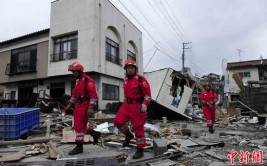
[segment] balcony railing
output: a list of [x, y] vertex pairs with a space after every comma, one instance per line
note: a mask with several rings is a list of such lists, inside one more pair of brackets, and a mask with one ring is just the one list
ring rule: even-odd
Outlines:
[[27, 61], [16, 62], [12, 62], [8, 64], [7, 63], [5, 74], [8, 75], [12, 75], [24, 73], [31, 72], [36, 72], [36, 60], [34, 61], [27, 60]]
[[76, 59], [77, 57], [77, 50], [73, 51], [65, 52], [55, 54], [51, 54], [50, 56], [51, 62], [64, 61], [62, 60]]
[[106, 54], [106, 60], [114, 63], [118, 65], [122, 66], [122, 59], [118, 58], [120, 57], [115, 57], [107, 53]]

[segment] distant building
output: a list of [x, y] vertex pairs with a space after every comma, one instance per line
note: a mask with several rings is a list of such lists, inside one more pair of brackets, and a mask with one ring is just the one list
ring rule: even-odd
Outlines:
[[236, 93], [240, 92], [240, 89], [233, 78], [234, 73], [238, 73], [242, 78], [243, 83], [246, 87], [248, 81], [262, 81], [267, 80], [267, 59], [263, 59], [261, 60], [256, 60], [244, 61], [227, 63], [228, 77], [229, 82], [225, 82], [228, 84], [229, 84], [229, 92], [232, 93]]
[[124, 75], [123, 62], [130, 57], [136, 60], [139, 68], [139, 73], [142, 73], [143, 60], [142, 57], [142, 32], [136, 27], [114, 6], [108, 0], [58, 0], [51, 3], [51, 9], [50, 28], [5, 41], [0, 42], [0, 55], [1, 59], [0, 64], [0, 84], [4, 86], [4, 97], [7, 99], [17, 100], [17, 107], [23, 107], [27, 105], [33, 93], [40, 94], [46, 93], [54, 98], [59, 98], [66, 94], [70, 95], [75, 83], [75, 81], [71, 73], [67, 71], [69, 65], [76, 61], [80, 62], [85, 68], [85, 72], [92, 77], [95, 81], [99, 98], [99, 109], [105, 109], [107, 103], [114, 102], [123, 101], [123, 96], [122, 87]]

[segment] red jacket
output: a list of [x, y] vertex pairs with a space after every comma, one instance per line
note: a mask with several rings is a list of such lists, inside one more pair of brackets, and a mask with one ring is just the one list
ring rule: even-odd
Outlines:
[[145, 77], [140, 75], [136, 73], [134, 77], [125, 77], [123, 86], [124, 92], [124, 96], [126, 99], [133, 100], [138, 100], [143, 99], [142, 105], [143, 104], [148, 105], [151, 99], [151, 93], [150, 86], [148, 82]]
[[218, 100], [218, 96], [211, 90], [207, 91], [203, 91], [200, 95], [200, 99], [203, 104], [203, 105], [207, 105], [207, 103], [213, 102], [214, 105]]
[[93, 79], [84, 73], [83, 72], [80, 78], [76, 80], [76, 84], [72, 93], [72, 97], [70, 101], [70, 102], [75, 103], [79, 100], [77, 99], [81, 97], [83, 98], [87, 98], [90, 99], [89, 102], [89, 106], [96, 106], [98, 95], [97, 97], [96, 88]]

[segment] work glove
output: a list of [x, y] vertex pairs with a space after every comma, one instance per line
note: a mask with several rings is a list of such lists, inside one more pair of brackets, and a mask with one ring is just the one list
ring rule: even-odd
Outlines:
[[209, 103], [208, 104], [209, 108], [212, 109], [213, 109], [213, 104]]
[[147, 106], [144, 104], [142, 104], [140, 108], [140, 110], [142, 113], [147, 112]]
[[90, 105], [87, 111], [88, 118], [89, 116], [90, 118], [92, 111], [93, 113], [94, 108], [91, 106]]
[[63, 109], [61, 110], [61, 114], [63, 117], [66, 116], [66, 111], [67, 110]]

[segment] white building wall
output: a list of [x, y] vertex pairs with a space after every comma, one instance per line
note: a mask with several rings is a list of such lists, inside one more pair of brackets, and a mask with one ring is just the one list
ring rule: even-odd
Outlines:
[[[53, 54], [53, 38], [62, 35], [74, 32], [78, 32], [78, 58], [74, 60], [62, 61], [58, 62], [49, 63], [48, 76], [61, 75], [67, 74], [66, 66], [67, 66], [75, 61], [79, 61], [85, 67], [85, 71], [93, 71], [121, 78], [124, 78], [123, 67], [105, 60], [105, 44], [107, 29], [109, 27], [113, 27], [116, 31], [119, 38], [120, 50], [120, 57], [122, 62], [126, 59], [127, 45], [130, 40], [134, 42], [137, 47], [137, 60], [140, 70], [142, 67], [142, 35], [139, 30], [107, 0], [92, 0], [88, 1], [82, 0], [66, 0], [62, 1], [56, 1], [52, 2], [50, 28], [50, 54]], [[47, 60], [50, 62], [50, 56]], [[142, 70], [139, 72], [142, 73]]]
[[232, 77], [233, 75], [233, 73], [244, 72], [250, 72], [250, 76], [252, 77], [243, 78], [243, 82], [245, 86], [247, 83], [247, 81], [252, 80], [257, 80], [258, 82], [259, 78], [258, 68], [256, 67], [253, 68], [239, 69], [229, 70], [229, 92], [236, 93], [238, 93], [240, 90]]

